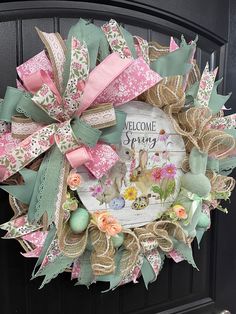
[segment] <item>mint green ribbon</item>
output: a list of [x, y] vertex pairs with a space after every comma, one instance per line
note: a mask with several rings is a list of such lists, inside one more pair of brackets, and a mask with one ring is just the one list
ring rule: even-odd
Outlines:
[[0, 188], [7, 192], [21, 202], [25, 204], [29, 204], [30, 203], [36, 181], [37, 173], [38, 172], [25, 168], [19, 171], [19, 172], [22, 176], [24, 180], [24, 184], [20, 185], [1, 185]]
[[101, 29], [88, 21], [80, 19], [78, 23], [71, 27], [66, 41], [67, 52], [66, 55], [66, 60], [64, 66], [64, 70], [63, 74], [64, 78], [64, 86], [66, 86], [69, 76], [71, 56], [71, 43], [72, 37], [77, 38], [81, 43], [85, 42], [87, 46], [89, 54], [90, 64], [90, 70], [96, 67], [96, 62], [99, 56], [100, 61], [104, 60], [109, 54], [109, 46], [105, 36]]
[[[217, 89], [221, 82], [222, 82], [223, 78], [222, 78], [217, 81], [214, 84], [209, 101], [208, 107], [210, 108], [213, 114], [214, 114], [218, 113], [231, 96], [232, 92], [227, 95], [221, 95], [217, 93]], [[195, 106], [197, 104], [195, 100], [196, 99], [199, 87], [199, 82], [195, 82], [186, 92], [186, 97], [187, 103], [193, 102]]]
[[178, 75], [184, 75], [188, 73], [191, 69], [192, 67], [192, 63], [191, 65], [190, 60], [194, 50], [196, 49], [196, 45], [197, 37], [191, 44], [187, 44], [183, 36], [182, 35], [182, 40], [180, 46], [180, 48], [161, 57], [151, 63], [151, 69], [153, 70], [163, 77], [173, 76]]
[[181, 188], [181, 196], [183, 196], [187, 198], [192, 201], [192, 203], [189, 211], [188, 218], [185, 224], [188, 225], [191, 221], [191, 224], [194, 224], [196, 222], [193, 222], [194, 216], [196, 216], [196, 220], [198, 215], [196, 215], [197, 209], [202, 207], [202, 201], [205, 200], [211, 200], [211, 198], [210, 194], [206, 196], [202, 197], [183, 188]]

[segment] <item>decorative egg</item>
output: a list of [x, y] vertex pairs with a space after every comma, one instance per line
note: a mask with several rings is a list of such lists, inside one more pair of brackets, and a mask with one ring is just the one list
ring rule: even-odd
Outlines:
[[112, 237], [111, 236], [112, 242], [113, 244], [115, 248], [116, 248], [120, 247], [123, 243], [124, 239], [124, 234], [122, 233], [120, 233], [116, 235]]
[[201, 213], [199, 216], [199, 221], [198, 219], [197, 227], [202, 228], [208, 228], [210, 224], [210, 217], [204, 213]]
[[123, 197], [122, 196], [118, 196], [120, 197], [117, 197], [113, 199], [109, 202], [109, 208], [115, 210], [122, 209], [125, 205], [125, 201]]
[[84, 231], [87, 227], [88, 226], [90, 217], [89, 213], [86, 209], [82, 208], [78, 208], [78, 209], [74, 211], [71, 215], [69, 222], [71, 228], [74, 233], [80, 233]]

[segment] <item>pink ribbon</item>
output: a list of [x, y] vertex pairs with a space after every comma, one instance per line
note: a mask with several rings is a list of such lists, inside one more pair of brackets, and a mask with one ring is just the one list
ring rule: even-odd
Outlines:
[[172, 36], [171, 37], [170, 42], [169, 51], [172, 52], [178, 49], [179, 49], [179, 48], [178, 44], [177, 44]]
[[106, 88], [108, 86], [132, 63], [132, 59], [121, 59], [118, 53], [112, 53], [105, 59], [96, 67], [94, 69], [90, 74], [85, 86], [82, 102], [77, 113], [79, 115], [84, 111], [91, 105], [92, 105], [95, 100]]
[[22, 80], [27, 90], [33, 94], [37, 92], [42, 86], [44, 84], [46, 84], [54, 94], [56, 97], [57, 102], [60, 104], [62, 103], [62, 99], [61, 96], [54, 83], [47, 72], [43, 70], [40, 70], [38, 71], [28, 75], [23, 75]]

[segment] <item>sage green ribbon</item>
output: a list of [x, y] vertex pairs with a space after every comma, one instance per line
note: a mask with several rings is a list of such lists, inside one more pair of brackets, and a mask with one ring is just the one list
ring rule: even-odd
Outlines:
[[[232, 92], [227, 95], [221, 95], [217, 93], [217, 89], [221, 82], [222, 82], [223, 78], [222, 78], [217, 81], [214, 84], [209, 101], [208, 107], [210, 108], [213, 114], [214, 114], [218, 113], [231, 96]], [[195, 99], [196, 99], [199, 87], [199, 82], [195, 82], [186, 92], [186, 95], [187, 103], [193, 102], [196, 106], [196, 102]]]
[[21, 202], [25, 204], [29, 204], [32, 196], [36, 180], [37, 174], [37, 172], [26, 168], [25, 168], [18, 172], [22, 175], [22, 176], [24, 180], [24, 184], [20, 185], [1, 185], [0, 188], [7, 192]]
[[87, 46], [89, 54], [90, 64], [90, 70], [95, 69], [97, 59], [99, 54], [100, 61], [104, 60], [109, 54], [109, 47], [106, 39], [104, 34], [101, 29], [90, 22], [80, 19], [76, 25], [72, 26], [69, 32], [66, 43], [67, 51], [66, 56], [66, 60], [64, 66], [64, 70], [63, 74], [64, 78], [64, 86], [66, 86], [69, 76], [70, 65], [71, 55], [71, 44], [72, 36], [76, 38], [81, 42], [85, 42]]
[[150, 64], [151, 69], [158, 73], [159, 75], [163, 77], [179, 75], [184, 75], [190, 71], [192, 67], [190, 60], [194, 50], [196, 49], [196, 45], [197, 37], [191, 44], [187, 44], [183, 36], [182, 35], [182, 40], [180, 46], [180, 48], [166, 55], [161, 57], [154, 61]]

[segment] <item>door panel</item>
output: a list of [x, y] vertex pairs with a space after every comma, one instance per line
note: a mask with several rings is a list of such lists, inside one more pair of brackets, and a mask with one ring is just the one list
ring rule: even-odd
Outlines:
[[[226, 218], [222, 214], [214, 213], [212, 227], [205, 235], [199, 252], [194, 242], [194, 257], [200, 271], [195, 270], [185, 262], [177, 264], [168, 259], [156, 282], [150, 285], [147, 292], [141, 279], [138, 285], [130, 284], [105, 294], [99, 293], [108, 286], [101, 283], [94, 285], [88, 290], [84, 287], [73, 287], [68, 274], [63, 274], [53, 281], [42, 290], [37, 290], [40, 280], [29, 281], [35, 261], [27, 260], [19, 254], [21, 250], [20, 245], [13, 241], [0, 241], [0, 291], [3, 302], [3, 314], [19, 313], [26, 314], [36, 314], [44, 312], [47, 305], [47, 313], [55, 314], [74, 313], [89, 314], [102, 313], [106, 314], [157, 313], [216, 313], [218, 307], [229, 307], [236, 311], [233, 299], [225, 303], [226, 298], [219, 291], [219, 285], [222, 285], [222, 272], [227, 265], [233, 266], [228, 257], [222, 258], [219, 252], [228, 253], [227, 246], [223, 247], [223, 239], [227, 237], [222, 231], [226, 220], [230, 231], [231, 239], [235, 236], [232, 221], [233, 217], [232, 213]], [[178, 39], [183, 33], [188, 40], [194, 38], [198, 29], [199, 43], [196, 55], [201, 71], [208, 60], [211, 68], [219, 65], [219, 76], [226, 74], [227, 64], [227, 43], [228, 29], [221, 29], [211, 21], [211, 31], [206, 29], [205, 24], [201, 27], [201, 18], [197, 16], [197, 11], [192, 11], [194, 26], [186, 17], [186, 7], [181, 11], [182, 0], [178, 9], [178, 19], [172, 11], [170, 1], [160, 1], [160, 7], [156, 6], [156, 1], [146, 1], [145, 10], [140, 9], [140, 1], [110, 1], [114, 6], [90, 3], [62, 1], [33, 2], [29, 2], [0, 4], [0, 36], [1, 40], [0, 51], [0, 67], [2, 75], [0, 87], [0, 97], [3, 97], [7, 85], [15, 86], [16, 73], [15, 67], [42, 50], [43, 46], [34, 29], [35, 25], [45, 32], [59, 31], [65, 39], [69, 29], [80, 17], [91, 18], [96, 25], [101, 25], [110, 18], [116, 18], [127, 30], [148, 40], [153, 40], [165, 45], [169, 45], [169, 37], [172, 33]], [[0, 190], [1, 207], [0, 216], [0, 224], [10, 217], [10, 212], [6, 194]], [[205, 1], [198, 1], [199, 9], [206, 5]], [[221, 14], [226, 22], [228, 18], [224, 9]], [[226, 90], [226, 85], [221, 85], [221, 91]], [[236, 258], [236, 254], [232, 252], [232, 260]], [[230, 281], [228, 289], [233, 285]], [[155, 10], [160, 10], [157, 15]]]

